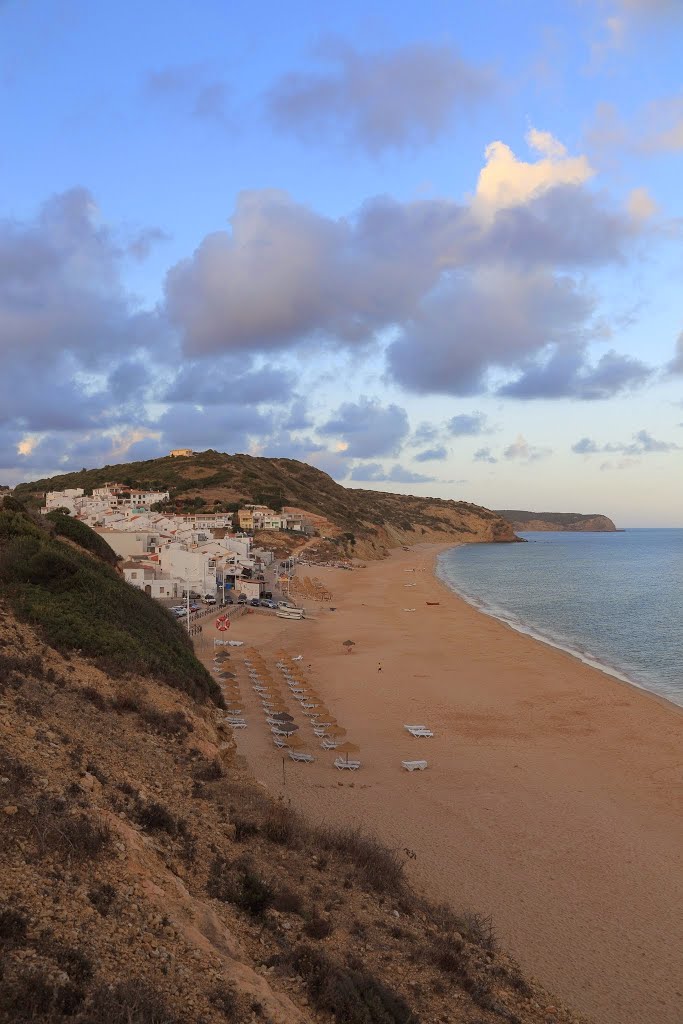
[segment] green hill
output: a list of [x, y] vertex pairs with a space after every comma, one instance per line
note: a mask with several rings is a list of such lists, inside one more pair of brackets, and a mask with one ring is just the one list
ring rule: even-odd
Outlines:
[[498, 514], [466, 502], [344, 487], [319, 470], [297, 460], [262, 458], [242, 454], [230, 455], [209, 450], [186, 458], [164, 458], [142, 462], [107, 466], [21, 484], [15, 490], [16, 496], [36, 502], [45, 491], [81, 487], [87, 492], [110, 481], [152, 489], [170, 490], [172, 506], [180, 510], [232, 511], [249, 502], [266, 504], [276, 509], [291, 505], [322, 518], [321, 533], [329, 537], [341, 552], [359, 554], [363, 557], [380, 556], [389, 548], [422, 540], [437, 541], [515, 541], [513, 530]]

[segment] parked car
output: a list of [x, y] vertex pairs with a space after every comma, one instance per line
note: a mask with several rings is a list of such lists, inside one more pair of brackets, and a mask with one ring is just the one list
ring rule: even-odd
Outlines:
[[281, 601], [277, 603], [277, 607], [280, 609], [286, 609], [294, 607], [291, 603], [292, 602], [285, 601]]
[[190, 611], [192, 612], [196, 612], [200, 610], [200, 606], [199, 605], [195, 603], [191, 603], [190, 606]]
[[273, 595], [272, 592], [266, 591], [264, 591], [262, 596], [264, 599], [271, 600], [273, 599]]
[[277, 603], [270, 599], [261, 599], [260, 602], [261, 607], [272, 609], [277, 609]]
[[240, 594], [237, 601], [238, 604], [246, 604], [247, 602], [247, 596], [244, 594]]
[[252, 598], [249, 602], [249, 604], [253, 607], [260, 607], [261, 601], [257, 598]]
[[216, 605], [216, 600], [215, 596], [211, 595], [206, 595], [203, 599], [203, 603], [206, 605]]

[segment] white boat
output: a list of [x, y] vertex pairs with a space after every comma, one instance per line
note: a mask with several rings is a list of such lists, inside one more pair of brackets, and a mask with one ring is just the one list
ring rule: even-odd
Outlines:
[[301, 619], [305, 617], [305, 610], [301, 608], [290, 607], [286, 608], [279, 607], [275, 616], [286, 619]]

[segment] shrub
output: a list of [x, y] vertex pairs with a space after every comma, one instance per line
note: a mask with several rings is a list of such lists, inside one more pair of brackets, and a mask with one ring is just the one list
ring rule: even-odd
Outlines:
[[89, 900], [101, 916], [107, 916], [116, 898], [117, 894], [115, 889], [110, 883], [101, 883], [89, 889], [88, 896]]
[[96, 988], [89, 1001], [87, 1024], [180, 1024], [179, 1018], [172, 1014], [161, 995], [145, 981], [141, 979], [129, 979], [110, 986], [101, 985]]
[[331, 1014], [336, 1021], [345, 1024], [419, 1024], [418, 1018], [399, 994], [395, 993], [355, 962], [346, 967], [337, 964], [324, 953], [309, 946], [300, 946], [294, 953], [293, 966], [304, 979], [311, 1001], [316, 1009]]
[[281, 886], [274, 894], [272, 906], [276, 910], [282, 913], [288, 913], [303, 916], [304, 904], [303, 898], [297, 891], [285, 886]]
[[334, 931], [334, 927], [331, 922], [314, 912], [307, 919], [304, 928], [304, 932], [308, 937], [316, 939], [323, 939], [328, 937]]
[[207, 889], [209, 895], [222, 901], [232, 903], [255, 917], [263, 916], [273, 902], [274, 894], [272, 888], [256, 873], [248, 860], [241, 860], [231, 864], [223, 857], [217, 856], [210, 865]]
[[383, 845], [374, 837], [363, 832], [358, 828], [347, 828], [343, 829], [324, 829], [317, 832], [319, 845], [324, 849], [335, 850], [353, 863], [364, 884], [375, 891], [381, 893], [400, 894], [404, 888], [404, 865], [397, 851], [391, 850]]
[[298, 847], [300, 844], [302, 828], [294, 812], [278, 804], [273, 804], [267, 811], [262, 827], [263, 833], [271, 842], [290, 847]]
[[203, 782], [210, 782], [217, 781], [223, 778], [224, 772], [222, 764], [219, 758], [215, 758], [210, 762], [206, 761], [202, 764], [197, 766], [193, 773], [193, 777], [196, 781]]
[[147, 830], [158, 832], [163, 831], [175, 836], [184, 830], [184, 823], [174, 817], [170, 811], [159, 802], [153, 801], [138, 806], [135, 817], [138, 823]]
[[0, 949], [7, 950], [24, 945], [28, 929], [29, 918], [25, 911], [16, 908], [4, 907], [0, 909]]
[[56, 534], [66, 537], [111, 565], [116, 565], [118, 561], [118, 556], [103, 537], [79, 520], [73, 518], [67, 513], [55, 510], [46, 514], [45, 519], [52, 523]]
[[99, 690], [92, 686], [87, 686], [79, 688], [75, 691], [78, 696], [94, 705], [98, 710], [105, 711], [108, 707], [108, 701]]

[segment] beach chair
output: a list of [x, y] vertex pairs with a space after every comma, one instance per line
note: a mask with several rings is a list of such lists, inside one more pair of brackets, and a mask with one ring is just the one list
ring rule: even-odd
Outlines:
[[237, 729], [246, 728], [248, 723], [244, 720], [240, 720], [238, 721], [229, 721], [228, 723], [232, 729]]
[[428, 728], [428, 727], [422, 724], [404, 724], [403, 728], [410, 732], [414, 730], [424, 730]]
[[308, 763], [313, 762], [315, 759], [313, 755], [311, 754], [299, 751], [289, 750], [289, 756], [291, 760], [299, 762]]
[[274, 736], [273, 740], [275, 747], [279, 749], [284, 749], [287, 745], [284, 739], [280, 738], [282, 737]]
[[401, 764], [403, 768], [410, 772], [417, 770], [423, 770], [427, 768], [428, 764], [427, 760], [416, 760], [412, 761], [402, 761]]
[[[321, 748], [325, 750], [333, 750], [337, 748], [338, 745], [339, 744], [332, 739], [326, 736], [322, 732], [322, 740], [320, 744]], [[316, 732], [316, 730], [313, 731]]]
[[427, 728], [422, 728], [420, 729], [408, 729], [411, 735], [417, 738], [426, 738], [433, 737], [434, 735], [433, 731]]
[[348, 760], [340, 756], [334, 759], [334, 765], [337, 769], [342, 770], [346, 769], [355, 771], [361, 767], [361, 762], [358, 760]]

